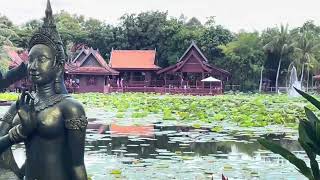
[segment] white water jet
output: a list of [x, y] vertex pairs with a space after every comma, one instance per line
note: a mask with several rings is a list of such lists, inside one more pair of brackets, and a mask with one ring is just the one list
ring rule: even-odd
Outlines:
[[289, 82], [289, 86], [287, 91], [289, 96], [292, 97], [296, 97], [300, 96], [298, 92], [294, 89], [294, 87], [300, 90], [302, 89], [301, 83], [302, 82], [298, 81], [297, 72], [295, 66], [293, 66], [291, 70], [291, 72]]

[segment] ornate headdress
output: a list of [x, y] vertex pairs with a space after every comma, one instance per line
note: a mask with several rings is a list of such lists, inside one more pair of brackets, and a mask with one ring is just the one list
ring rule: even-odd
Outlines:
[[[67, 92], [64, 82], [64, 78], [63, 75], [64, 71], [65, 55], [62, 41], [54, 23], [54, 19], [52, 15], [52, 11], [50, 1], [48, 0], [47, 3], [47, 7], [45, 12], [46, 16], [45, 16], [43, 25], [34, 33], [29, 42], [29, 51], [35, 44], [43, 44], [48, 46], [55, 51], [55, 61], [61, 64], [59, 71], [55, 80], [55, 92], [62, 94], [66, 94]], [[0, 90], [9, 86], [15, 82], [24, 78], [27, 76], [27, 66], [22, 62], [21, 65], [8, 71], [7, 74], [2, 77], [0, 75]]]
[[50, 1], [51, 0], [47, 0], [47, 6], [45, 12], [45, 16], [43, 25], [34, 33], [29, 42], [29, 51], [34, 45], [38, 44], [42, 44], [46, 45], [55, 50], [56, 58], [57, 61], [63, 64], [65, 63], [65, 55], [62, 41], [56, 27], [52, 12]]
[[55, 59], [56, 63], [61, 65], [59, 71], [57, 72], [57, 76], [55, 80], [55, 89], [56, 93], [59, 93], [66, 94], [67, 92], [64, 82], [64, 74], [65, 54], [62, 41], [56, 27], [52, 13], [51, 4], [50, 5], [50, 0], [47, 0], [47, 6], [45, 12], [45, 16], [44, 21], [42, 27], [41, 27], [34, 33], [29, 42], [29, 51], [34, 45], [39, 44], [43, 44], [48, 46], [55, 51]]

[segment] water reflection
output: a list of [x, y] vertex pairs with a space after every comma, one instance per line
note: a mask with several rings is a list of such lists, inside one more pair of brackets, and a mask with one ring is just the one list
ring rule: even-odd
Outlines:
[[[95, 180], [112, 179], [116, 178], [127, 179], [188, 179], [192, 180], [197, 179], [221, 179], [222, 173], [228, 176], [230, 180], [235, 179], [304, 179], [295, 169], [294, 167], [281, 157], [263, 149], [256, 140], [259, 136], [244, 132], [220, 133], [210, 131], [209, 128], [196, 129], [192, 127], [182, 126], [164, 126], [161, 124], [153, 124], [140, 126], [136, 125], [123, 125], [115, 124], [107, 125], [91, 122], [87, 131], [85, 160], [89, 175]], [[301, 158], [306, 158], [302, 150], [297, 141], [291, 138], [287, 134], [279, 133], [281, 134], [263, 135], [266, 139], [271, 139], [279, 143], [293, 152]], [[22, 145], [17, 145], [14, 149], [15, 158], [21, 164], [24, 160], [24, 151]], [[113, 173], [116, 169], [117, 174]]]
[[[98, 150], [107, 147], [109, 154], [118, 154], [119, 152], [128, 153], [137, 153], [139, 158], [149, 158], [156, 154], [157, 154], [157, 149], [164, 149], [170, 152], [176, 152], [188, 154], [193, 154], [193, 156], [206, 156], [212, 154], [244, 153], [252, 157], [254, 156], [256, 151], [264, 148], [256, 141], [257, 137], [251, 137], [248, 135], [231, 135], [212, 132], [208, 129], [195, 129], [191, 127], [164, 127], [155, 125], [141, 126], [123, 126], [112, 124], [110, 126], [106, 126], [103, 134], [97, 135], [98, 130], [93, 129], [89, 130], [88, 133], [87, 144], [90, 146], [91, 150]], [[282, 134], [278, 135], [274, 135], [270, 137], [265, 137], [268, 139], [277, 139], [275, 141], [291, 151], [302, 151], [302, 149], [297, 141], [287, 138]]]
[[110, 127], [110, 131], [112, 135], [119, 135], [132, 136], [149, 137], [153, 137], [154, 135], [154, 125], [142, 125], [136, 126], [130, 125], [132, 126], [126, 125], [122, 125], [112, 124], [108, 127]]

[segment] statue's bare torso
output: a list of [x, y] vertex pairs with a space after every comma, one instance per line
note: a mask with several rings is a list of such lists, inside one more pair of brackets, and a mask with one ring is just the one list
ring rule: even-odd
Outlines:
[[[29, 180], [86, 180], [87, 176], [84, 161], [85, 130], [87, 125], [87, 121], [84, 110], [82, 105], [67, 95], [67, 91], [64, 82], [64, 69], [66, 59], [62, 41], [56, 27], [53, 16], [50, 1], [48, 0], [43, 24], [38, 30], [34, 32], [28, 44], [29, 49], [28, 62], [27, 67], [19, 71], [12, 70], [6, 75], [4, 79], [0, 77], [0, 85], [4, 82], [7, 85], [20, 78], [12, 78], [16, 75], [27, 76], [32, 84], [32, 93], [23, 91], [19, 99], [0, 120], [1, 121], [0, 128], [0, 169], [3, 163], [6, 169], [10, 169], [19, 176]], [[24, 141], [26, 149], [26, 164], [20, 169], [18, 168], [11, 152], [9, 148], [13, 145]]]
[[[25, 140], [26, 154], [25, 175], [25, 179], [30, 180], [38, 179], [53, 180], [67, 180], [71, 179], [70, 170], [67, 169], [71, 167], [71, 161], [67, 146], [68, 146], [68, 138], [66, 135], [67, 130], [65, 126], [65, 113], [75, 110], [83, 109], [81, 104], [80, 104], [71, 98], [66, 98], [60, 102], [37, 113], [36, 118], [37, 124], [38, 122], [37, 128], [33, 134]], [[19, 123], [19, 117], [15, 115], [14, 124]]]

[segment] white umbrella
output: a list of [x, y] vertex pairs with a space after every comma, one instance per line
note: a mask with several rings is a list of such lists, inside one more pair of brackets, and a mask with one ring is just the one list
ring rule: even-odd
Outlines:
[[200, 80], [203, 82], [220, 82], [222, 81], [211, 76], [209, 77], [208, 77], [204, 79]]
[[[212, 92], [211, 89], [211, 82], [220, 82], [221, 84], [221, 80], [215, 78], [211, 76], [210, 76], [206, 78], [201, 80], [203, 82], [210, 82], [210, 94]], [[221, 86], [222, 88], [222, 85]]]

